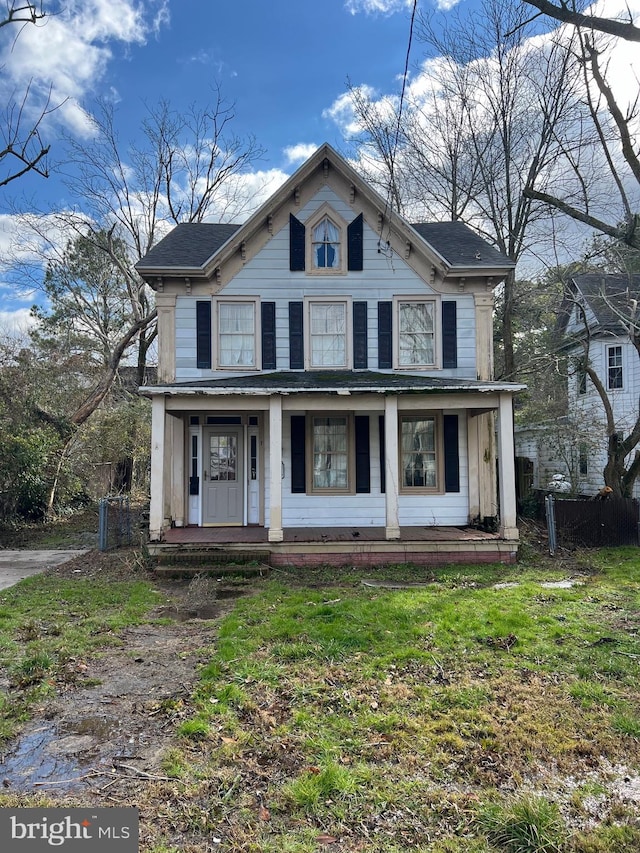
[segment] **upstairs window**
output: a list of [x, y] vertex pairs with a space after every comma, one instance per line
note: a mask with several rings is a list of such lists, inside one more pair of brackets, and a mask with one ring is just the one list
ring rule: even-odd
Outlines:
[[311, 368], [347, 368], [347, 302], [323, 302], [309, 302], [309, 360]]
[[223, 368], [247, 368], [256, 366], [255, 304], [251, 302], [227, 302], [219, 301], [218, 306], [218, 367]]
[[584, 359], [579, 359], [577, 366], [577, 389], [579, 395], [583, 395], [587, 393], [587, 375], [585, 363]]
[[398, 306], [398, 367], [422, 367], [435, 365], [435, 301], [399, 301]]
[[326, 215], [317, 226], [313, 227], [312, 252], [313, 268], [319, 270], [335, 270], [340, 268], [341, 260], [340, 230]]
[[607, 388], [610, 390], [623, 389], [623, 368], [622, 345], [613, 345], [607, 347]]

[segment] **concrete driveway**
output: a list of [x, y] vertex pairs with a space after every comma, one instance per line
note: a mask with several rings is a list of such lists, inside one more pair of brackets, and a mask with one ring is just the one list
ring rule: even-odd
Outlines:
[[86, 549], [80, 550], [4, 550], [0, 549], [0, 590], [10, 587], [26, 577], [42, 572], [48, 568], [62, 564], [82, 554], [86, 553]]

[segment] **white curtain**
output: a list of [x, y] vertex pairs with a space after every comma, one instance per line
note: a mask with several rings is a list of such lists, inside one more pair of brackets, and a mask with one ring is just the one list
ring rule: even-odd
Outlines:
[[401, 429], [402, 469], [403, 485], [410, 487], [437, 487], [437, 475], [435, 441], [435, 418], [406, 418], [402, 420]]
[[316, 268], [338, 268], [340, 265], [340, 234], [339, 230], [328, 218], [324, 218], [313, 230], [313, 251], [314, 263]]
[[346, 366], [346, 308], [345, 304], [325, 303], [312, 303], [310, 319], [311, 333], [311, 362], [314, 367], [342, 367]]
[[218, 304], [219, 314], [219, 363], [220, 367], [255, 366], [255, 320], [253, 303], [222, 303]]
[[327, 488], [346, 489], [348, 484], [347, 422], [345, 418], [313, 418], [313, 488]]
[[429, 365], [434, 364], [434, 304], [430, 302], [408, 302], [399, 304], [399, 363], [404, 366], [417, 365]]

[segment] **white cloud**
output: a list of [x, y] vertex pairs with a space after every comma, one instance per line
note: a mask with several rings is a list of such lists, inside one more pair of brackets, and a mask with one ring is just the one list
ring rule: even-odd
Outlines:
[[0, 334], [4, 339], [8, 336], [13, 337], [19, 337], [26, 336], [27, 330], [37, 324], [35, 320], [30, 313], [30, 309], [18, 309], [13, 311], [0, 310]]
[[285, 148], [283, 152], [289, 165], [294, 166], [300, 165], [313, 155], [313, 153], [317, 150], [318, 146], [312, 143], [307, 144], [303, 143], [298, 143], [298, 144]]
[[20, 101], [28, 86], [31, 94], [26, 105], [36, 114], [48, 100], [50, 106], [63, 105], [52, 113], [52, 118], [78, 133], [87, 134], [88, 124], [80, 103], [87, 94], [93, 91], [105, 72], [115, 43], [124, 46], [144, 43], [146, 39], [168, 20], [168, 0], [67, 0], [49, 5], [51, 13], [40, 26], [27, 25], [18, 30], [10, 26], [0, 29], [0, 64], [2, 71], [0, 86], [0, 101]]
[[354, 15], [363, 12], [367, 14], [383, 14], [388, 15], [396, 13], [412, 7], [413, 5], [413, 0], [345, 0], [345, 8], [350, 14]]

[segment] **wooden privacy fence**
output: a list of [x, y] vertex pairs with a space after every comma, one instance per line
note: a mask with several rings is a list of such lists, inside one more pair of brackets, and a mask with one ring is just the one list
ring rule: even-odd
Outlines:
[[559, 499], [555, 498], [547, 503], [547, 515], [549, 511], [549, 503], [553, 514], [553, 525], [559, 544], [567, 546], [599, 547], [608, 546], [639, 545], [640, 503], [635, 499], [609, 497], [604, 500], [563, 498]]

